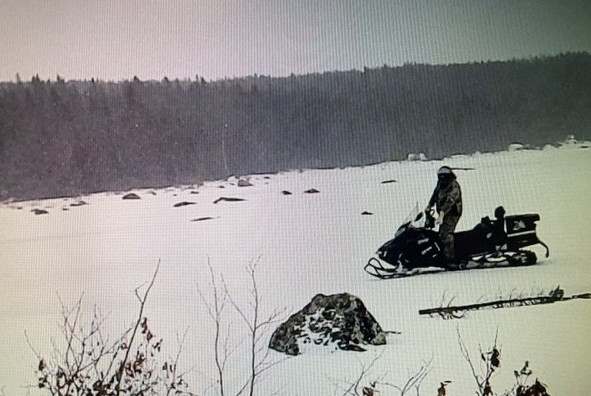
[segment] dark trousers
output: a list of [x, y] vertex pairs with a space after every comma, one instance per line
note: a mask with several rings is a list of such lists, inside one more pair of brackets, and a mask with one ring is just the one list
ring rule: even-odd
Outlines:
[[455, 256], [454, 247], [454, 240], [453, 233], [460, 218], [460, 216], [452, 215], [445, 215], [442, 223], [439, 227], [439, 235], [442, 242], [444, 246], [444, 251], [445, 255], [448, 260], [453, 260]]

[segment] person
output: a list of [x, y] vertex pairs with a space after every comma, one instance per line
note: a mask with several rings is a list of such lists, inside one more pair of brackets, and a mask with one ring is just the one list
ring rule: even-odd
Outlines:
[[453, 234], [457, 224], [462, 214], [462, 195], [460, 186], [456, 179], [456, 176], [450, 167], [446, 166], [442, 166], [437, 172], [438, 181], [436, 186], [427, 206], [426, 211], [430, 211], [434, 205], [439, 216], [434, 224], [439, 226], [439, 235], [444, 247], [444, 253], [449, 263], [455, 262], [454, 239]]

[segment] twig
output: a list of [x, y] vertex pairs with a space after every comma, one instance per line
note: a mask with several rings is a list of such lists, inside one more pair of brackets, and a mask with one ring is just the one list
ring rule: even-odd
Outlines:
[[[352, 395], [359, 395], [359, 388], [361, 383], [367, 376], [369, 372], [380, 358], [381, 358], [384, 352], [385, 351], [381, 351], [378, 355], [375, 356], [367, 366], [362, 364], [361, 365], [361, 370], [355, 381], [349, 382], [347, 388], [345, 388], [340, 385], [333, 380], [334, 385], [339, 387], [343, 392], [343, 396]], [[376, 382], [370, 383], [370, 386], [375, 387]]]
[[428, 361], [424, 362], [415, 373], [411, 374], [406, 383], [402, 387], [390, 383], [380, 382], [375, 383], [381, 385], [389, 386], [396, 389], [400, 392], [400, 396], [406, 395], [408, 391], [413, 388], [416, 390], [417, 396], [419, 393], [419, 389], [422, 382], [427, 376], [431, 371], [431, 364], [433, 360], [432, 356]]

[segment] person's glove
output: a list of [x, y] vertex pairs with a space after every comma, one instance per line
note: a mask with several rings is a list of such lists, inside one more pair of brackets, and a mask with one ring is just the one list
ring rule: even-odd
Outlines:
[[436, 219], [435, 224], [436, 226], [440, 226], [443, 222], [444, 217], [444, 213], [442, 210], [439, 214], [438, 218]]

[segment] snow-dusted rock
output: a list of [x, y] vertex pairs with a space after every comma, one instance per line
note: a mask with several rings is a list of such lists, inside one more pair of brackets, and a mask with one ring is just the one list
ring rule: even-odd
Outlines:
[[407, 157], [407, 160], [410, 161], [427, 161], [426, 155], [425, 154], [421, 152], [422, 153], [409, 153]]
[[328, 295], [318, 294], [300, 311], [293, 315], [276, 329], [271, 338], [269, 346], [273, 349], [291, 355], [298, 355], [314, 345], [328, 347], [332, 350], [338, 349], [360, 351], [366, 350], [360, 345], [382, 345], [386, 343], [386, 334], [359, 298], [347, 293]]
[[250, 178], [246, 178], [248, 177], [244, 178], [240, 178], [237, 183], [238, 187], [247, 187], [252, 186], [254, 185], [250, 183]]
[[509, 152], [513, 152], [517, 151], [524, 150], [525, 146], [523, 144], [519, 143], [513, 143], [508, 146], [508, 150]]
[[575, 139], [575, 135], [571, 134], [570, 135], [569, 134], [565, 140], [565, 144], [577, 144], [578, 142], [576, 138]]

